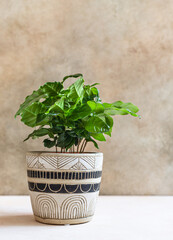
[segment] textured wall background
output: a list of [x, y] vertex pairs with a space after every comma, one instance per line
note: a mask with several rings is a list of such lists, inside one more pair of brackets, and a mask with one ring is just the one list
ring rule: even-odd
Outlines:
[[[99, 88], [104, 101], [112, 101], [117, 100], [130, 101], [140, 107], [141, 120], [126, 116], [116, 117], [112, 139], [108, 138], [107, 143], [100, 144], [100, 149], [104, 154], [104, 169], [101, 194], [173, 194], [173, 152], [172, 148], [173, 140], [173, 126], [172, 122], [173, 116], [172, 106], [173, 102], [173, 83], [172, 79], [173, 73], [173, 0], [147, 0], [143, 1], [137, 0], [84, 0], [32, 0], [28, 1], [18, 0], [0, 0], [0, 104], [1, 108], [0, 121], [0, 180], [1, 184], [0, 194], [27, 194], [25, 166], [25, 151], [30, 150], [44, 150], [40, 141], [36, 140], [23, 143], [22, 141], [31, 130], [13, 117], [20, 103], [24, 100], [25, 96], [29, 94], [47, 81], [61, 80], [64, 75], [78, 72], [82, 72], [88, 83], [101, 82]], [[88, 150], [93, 150], [92, 146], [88, 146]]]

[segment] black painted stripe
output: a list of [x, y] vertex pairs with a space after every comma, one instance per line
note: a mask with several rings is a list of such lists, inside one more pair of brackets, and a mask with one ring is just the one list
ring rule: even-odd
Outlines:
[[95, 192], [99, 191], [100, 187], [100, 183], [86, 184], [78, 184], [74, 185], [66, 184], [54, 184], [38, 183], [28, 182], [29, 190], [32, 191], [36, 192], [53, 193], [86, 193]]
[[100, 178], [102, 174], [102, 171], [98, 171], [84, 172], [60, 172], [46, 171], [28, 170], [27, 171], [27, 176], [31, 178], [36, 178], [53, 179], [71, 179], [76, 180], [89, 179], [93, 179]]

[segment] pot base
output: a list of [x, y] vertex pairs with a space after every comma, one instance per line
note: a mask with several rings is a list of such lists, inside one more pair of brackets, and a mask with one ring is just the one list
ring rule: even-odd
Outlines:
[[39, 217], [35, 215], [34, 216], [36, 221], [40, 222], [41, 223], [55, 225], [64, 225], [69, 224], [71, 225], [76, 224], [80, 224], [85, 223], [91, 221], [93, 216], [87, 217], [88, 218], [72, 219], [48, 219]]

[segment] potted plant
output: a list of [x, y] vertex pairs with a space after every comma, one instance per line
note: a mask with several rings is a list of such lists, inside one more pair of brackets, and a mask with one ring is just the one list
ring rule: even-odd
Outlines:
[[[45, 147], [50, 148], [54, 147], [55, 151], [48, 151], [28, 152], [26, 157], [27, 161], [27, 171], [29, 190], [34, 215], [36, 220], [40, 222], [52, 224], [76, 224], [90, 221], [94, 213], [95, 206], [100, 187], [102, 168], [103, 154], [98, 152], [84, 152], [88, 142], [92, 142], [98, 150], [98, 145], [96, 141], [106, 141], [104, 134], [111, 136], [113, 121], [112, 115], [131, 115], [137, 117], [138, 108], [131, 103], [124, 103], [120, 101], [112, 103], [102, 103], [100, 98], [98, 89], [96, 87], [97, 83], [90, 85], [84, 85], [84, 81], [82, 73], [63, 77], [62, 82], [47, 82], [36, 91], [29, 95], [21, 105], [15, 116], [20, 115], [23, 123], [28, 126], [36, 129], [24, 140], [46, 137], [43, 141]], [[66, 80], [71, 77], [78, 79], [65, 90], [63, 85]]]

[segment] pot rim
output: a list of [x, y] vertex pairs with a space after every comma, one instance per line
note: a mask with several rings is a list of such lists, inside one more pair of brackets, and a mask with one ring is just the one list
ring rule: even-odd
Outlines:
[[27, 151], [26, 154], [35, 154], [48, 155], [46, 154], [53, 155], [58, 155], [62, 156], [69, 155], [73, 156], [75, 155], [79, 156], [84, 155], [99, 155], [103, 156], [103, 153], [101, 152], [84, 152], [82, 153], [78, 152], [80, 153], [74, 152], [58, 152], [42, 151]]

